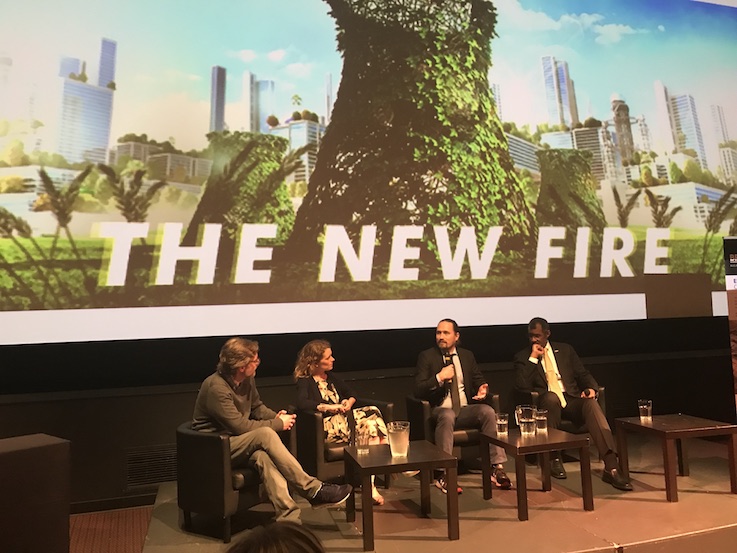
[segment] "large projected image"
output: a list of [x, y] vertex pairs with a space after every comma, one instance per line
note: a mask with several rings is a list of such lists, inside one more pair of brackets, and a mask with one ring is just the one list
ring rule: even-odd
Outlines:
[[[4, 329], [0, 344], [419, 327], [451, 315], [464, 325], [515, 324], [541, 314], [554, 321], [641, 319], [655, 316], [648, 291], [674, 288], [672, 314], [694, 294], [709, 298], [711, 314], [726, 315], [721, 236], [737, 234], [737, 103], [737, 8], [714, 3], [678, 0], [666, 3], [641, 0], [408, 0], [148, 1], [71, 0], [61, 5], [27, 0], [0, 18], [0, 321]], [[698, 290], [677, 290], [687, 276]]]

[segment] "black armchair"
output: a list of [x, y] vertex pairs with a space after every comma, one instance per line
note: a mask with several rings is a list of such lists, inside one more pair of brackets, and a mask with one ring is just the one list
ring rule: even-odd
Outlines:
[[[297, 458], [304, 469], [307, 473], [315, 476], [322, 481], [332, 481], [341, 479], [344, 475], [344, 467], [343, 458], [345, 444], [327, 443], [323, 423], [323, 414], [319, 412], [299, 410], [297, 414], [296, 426]], [[385, 421], [388, 422], [394, 420], [393, 409], [393, 403], [385, 402], [374, 399], [362, 398], [356, 398], [356, 403], [354, 407], [373, 405], [379, 408]]]
[[[191, 429], [191, 420], [180, 425], [176, 431], [177, 457], [177, 482], [178, 506], [183, 510], [185, 530], [192, 531], [192, 513], [222, 518], [222, 538], [224, 543], [229, 543], [231, 538], [231, 516], [268, 500], [260, 494], [261, 481], [257, 471], [247, 467], [235, 469], [231, 468], [231, 460], [229, 436], [213, 432], [202, 432]], [[292, 433], [282, 433], [283, 440]]]
[[[430, 402], [411, 395], [406, 397], [407, 416], [410, 422], [410, 440], [427, 440], [434, 443], [435, 424], [431, 414]], [[453, 434], [454, 442], [454, 453], [459, 459], [463, 448], [474, 446], [473, 457], [477, 458], [479, 454], [479, 429], [456, 429]], [[486, 401], [496, 412], [500, 412], [499, 405], [499, 394], [488, 394]]]

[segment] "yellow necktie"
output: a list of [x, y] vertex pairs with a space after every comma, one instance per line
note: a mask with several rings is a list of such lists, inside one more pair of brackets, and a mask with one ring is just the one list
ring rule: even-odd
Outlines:
[[566, 408], [566, 401], [554, 368], [554, 363], [550, 349], [546, 348], [544, 351], [544, 355], [543, 364], [548, 384], [548, 389], [553, 392], [559, 397], [562, 407]]

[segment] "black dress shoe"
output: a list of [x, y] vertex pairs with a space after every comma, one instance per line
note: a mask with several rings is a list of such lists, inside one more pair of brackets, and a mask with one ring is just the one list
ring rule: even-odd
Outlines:
[[561, 459], [557, 458], [551, 460], [550, 464], [550, 468], [551, 476], [557, 479], [565, 479], [568, 477]]
[[602, 478], [603, 481], [612, 485], [614, 488], [625, 491], [630, 491], [634, 489], [628, 479], [623, 476], [618, 469], [613, 469], [610, 471], [604, 470]]

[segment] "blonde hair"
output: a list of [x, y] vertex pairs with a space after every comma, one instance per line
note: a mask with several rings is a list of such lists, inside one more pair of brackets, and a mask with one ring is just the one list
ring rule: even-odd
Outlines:
[[257, 341], [236, 337], [228, 339], [220, 350], [219, 359], [217, 367], [217, 371], [222, 375], [232, 377], [238, 368], [246, 364], [256, 357], [259, 350], [259, 346]]
[[308, 377], [312, 375], [314, 368], [322, 358], [325, 351], [331, 347], [330, 343], [325, 340], [320, 339], [311, 341], [304, 345], [298, 354], [294, 371], [294, 376], [295, 380]]

